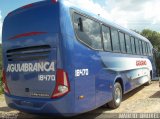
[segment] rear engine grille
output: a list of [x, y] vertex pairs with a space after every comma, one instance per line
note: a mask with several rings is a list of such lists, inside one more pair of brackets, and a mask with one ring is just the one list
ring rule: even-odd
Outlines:
[[48, 58], [49, 54], [51, 51], [51, 47], [48, 45], [42, 45], [40, 46], [25, 47], [21, 48], [13, 49], [7, 51], [7, 55], [8, 61], [29, 61], [38, 60], [42, 60]]

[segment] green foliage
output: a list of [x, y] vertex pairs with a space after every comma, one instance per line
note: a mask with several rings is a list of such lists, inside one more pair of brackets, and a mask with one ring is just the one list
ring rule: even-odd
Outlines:
[[0, 94], [4, 93], [3, 92], [2, 85], [2, 79], [1, 81], [2, 77], [2, 72], [1, 74], [2, 70], [2, 45], [0, 43]]
[[[3, 92], [2, 85], [2, 80], [0, 78], [0, 96]], [[0, 75], [0, 77], [1, 77], [1, 76]]]
[[141, 33], [141, 35], [147, 38], [148, 39], [149, 39], [153, 46], [156, 50], [160, 51], [160, 33], [155, 31], [153, 31], [149, 29], [144, 29]]
[[0, 70], [2, 70], [2, 45], [0, 43]]
[[152, 44], [154, 48], [155, 49], [159, 52], [155, 53], [155, 59], [157, 70], [157, 74], [160, 74], [160, 59], [159, 61], [160, 55], [160, 33], [155, 31], [153, 31], [149, 29], [145, 29], [141, 32], [141, 36], [142, 35], [148, 39], [149, 39]]

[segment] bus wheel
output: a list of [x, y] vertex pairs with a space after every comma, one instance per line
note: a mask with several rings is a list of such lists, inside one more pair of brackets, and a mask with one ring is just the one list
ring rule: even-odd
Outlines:
[[151, 83], [151, 76], [150, 74], [149, 81], [144, 85], [149, 86]]
[[120, 84], [121, 83], [116, 82], [114, 85], [113, 98], [113, 100], [112, 101], [108, 103], [108, 106], [113, 109], [115, 109], [119, 107], [122, 100], [122, 88]]

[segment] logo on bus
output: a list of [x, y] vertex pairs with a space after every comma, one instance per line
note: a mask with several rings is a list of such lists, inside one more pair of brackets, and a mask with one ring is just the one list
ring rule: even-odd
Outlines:
[[46, 72], [55, 71], [55, 63], [53, 62], [41, 62], [37, 63], [25, 63], [19, 64], [21, 63], [15, 64], [8, 64], [7, 68], [7, 72], [44, 72], [45, 71]]
[[147, 64], [146, 60], [139, 60], [137, 61], [136, 62], [136, 66], [143, 66], [147, 65]]

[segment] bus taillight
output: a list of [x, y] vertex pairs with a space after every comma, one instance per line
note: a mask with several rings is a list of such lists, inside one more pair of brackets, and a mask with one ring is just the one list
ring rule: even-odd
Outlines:
[[58, 0], [51, 0], [52, 3], [54, 3], [58, 2]]
[[70, 87], [67, 73], [63, 70], [61, 69], [57, 69], [56, 78], [56, 84], [55, 89], [52, 95], [52, 98], [58, 98], [65, 95], [70, 91]]
[[8, 94], [10, 93], [9, 89], [7, 85], [6, 74], [6, 73], [3, 69], [2, 76], [2, 80], [4, 92]]

